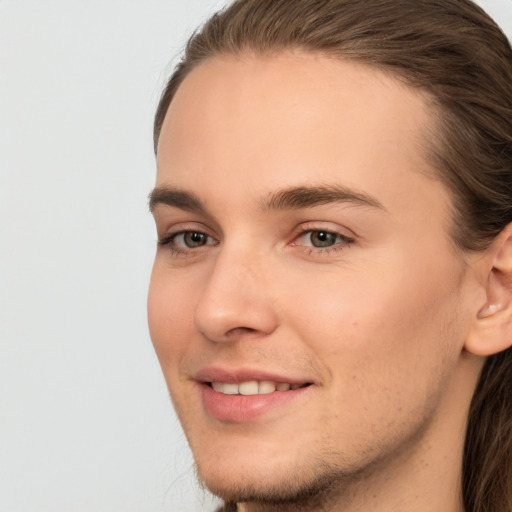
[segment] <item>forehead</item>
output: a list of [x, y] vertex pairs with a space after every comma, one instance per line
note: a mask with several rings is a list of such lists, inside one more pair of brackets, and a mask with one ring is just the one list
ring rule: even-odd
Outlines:
[[423, 145], [430, 118], [425, 95], [409, 87], [388, 74], [354, 61], [333, 59], [320, 55], [295, 52], [264, 57], [247, 55], [242, 57], [222, 56], [207, 60], [192, 71], [180, 86], [168, 110], [159, 140], [157, 185], [171, 185], [184, 188], [194, 188], [206, 196], [210, 192], [235, 191], [240, 198], [255, 194], [263, 195], [276, 188], [333, 182], [367, 192], [375, 196], [402, 195], [416, 187], [420, 193], [427, 175], [431, 174], [425, 159]]

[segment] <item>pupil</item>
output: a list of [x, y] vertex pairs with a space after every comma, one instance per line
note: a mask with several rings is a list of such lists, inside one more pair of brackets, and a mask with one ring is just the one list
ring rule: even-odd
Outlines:
[[325, 247], [333, 245], [335, 242], [335, 237], [332, 233], [320, 231], [318, 232], [314, 232], [311, 236], [311, 240], [312, 244], [316, 247]]
[[185, 233], [185, 242], [188, 247], [195, 247], [199, 246], [204, 245], [206, 241], [206, 237], [203, 233], [195, 232]]

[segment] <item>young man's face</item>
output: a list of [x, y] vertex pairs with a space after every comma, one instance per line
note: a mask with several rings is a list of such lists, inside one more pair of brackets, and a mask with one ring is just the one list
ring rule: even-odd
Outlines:
[[413, 457], [429, 462], [426, 449], [434, 443], [453, 450], [449, 433], [456, 427], [456, 440], [464, 436], [455, 424], [464, 414], [471, 391], [466, 388], [461, 354], [469, 318], [467, 297], [471, 295], [471, 279], [450, 238], [450, 200], [444, 185], [432, 178], [422, 145], [430, 122], [424, 97], [386, 75], [356, 63], [297, 53], [271, 57], [214, 58], [194, 69], [181, 85], [167, 113], [158, 148], [158, 170], [153, 209], [160, 241], [149, 292], [149, 318], [151, 334], [174, 404], [194, 454], [201, 479], [221, 497], [237, 499], [292, 499], [302, 492], [322, 490], [338, 479], [363, 475], [378, 467], [407, 467]]

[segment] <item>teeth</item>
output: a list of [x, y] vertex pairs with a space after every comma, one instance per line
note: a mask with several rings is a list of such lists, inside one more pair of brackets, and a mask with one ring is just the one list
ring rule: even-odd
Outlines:
[[276, 383], [275, 383], [271, 381], [261, 381], [259, 384], [258, 393], [261, 394], [268, 394], [274, 392], [276, 389]]
[[280, 382], [266, 381], [249, 381], [238, 384], [215, 382], [211, 382], [213, 389], [218, 392], [225, 394], [234, 395], [238, 394], [248, 396], [260, 394], [269, 394], [275, 391], [284, 391], [295, 390], [305, 386], [304, 385], [298, 384], [292, 384]]
[[250, 382], [245, 382], [238, 385], [238, 390], [239, 394], [244, 395], [254, 395], [258, 394], [258, 388], [259, 390], [258, 382], [256, 381], [248, 381]]
[[219, 382], [213, 382], [211, 383], [214, 390], [219, 392], [223, 392], [224, 386], [224, 384]]
[[225, 394], [227, 394], [234, 395], [239, 393], [239, 386], [236, 384], [232, 384], [226, 383], [223, 386], [223, 390], [221, 391]]

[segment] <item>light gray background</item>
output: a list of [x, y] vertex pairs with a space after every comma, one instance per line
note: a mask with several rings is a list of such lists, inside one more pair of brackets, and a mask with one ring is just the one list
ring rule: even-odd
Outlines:
[[[192, 512], [212, 509], [211, 497], [196, 487], [191, 458], [171, 407], [146, 328], [145, 298], [156, 237], [145, 199], [154, 179], [151, 126], [154, 108], [171, 62], [193, 30], [209, 13], [226, 3], [222, 0], [0, 0], [0, 512]], [[480, 1], [510, 36], [512, 32], [512, 0]]]

